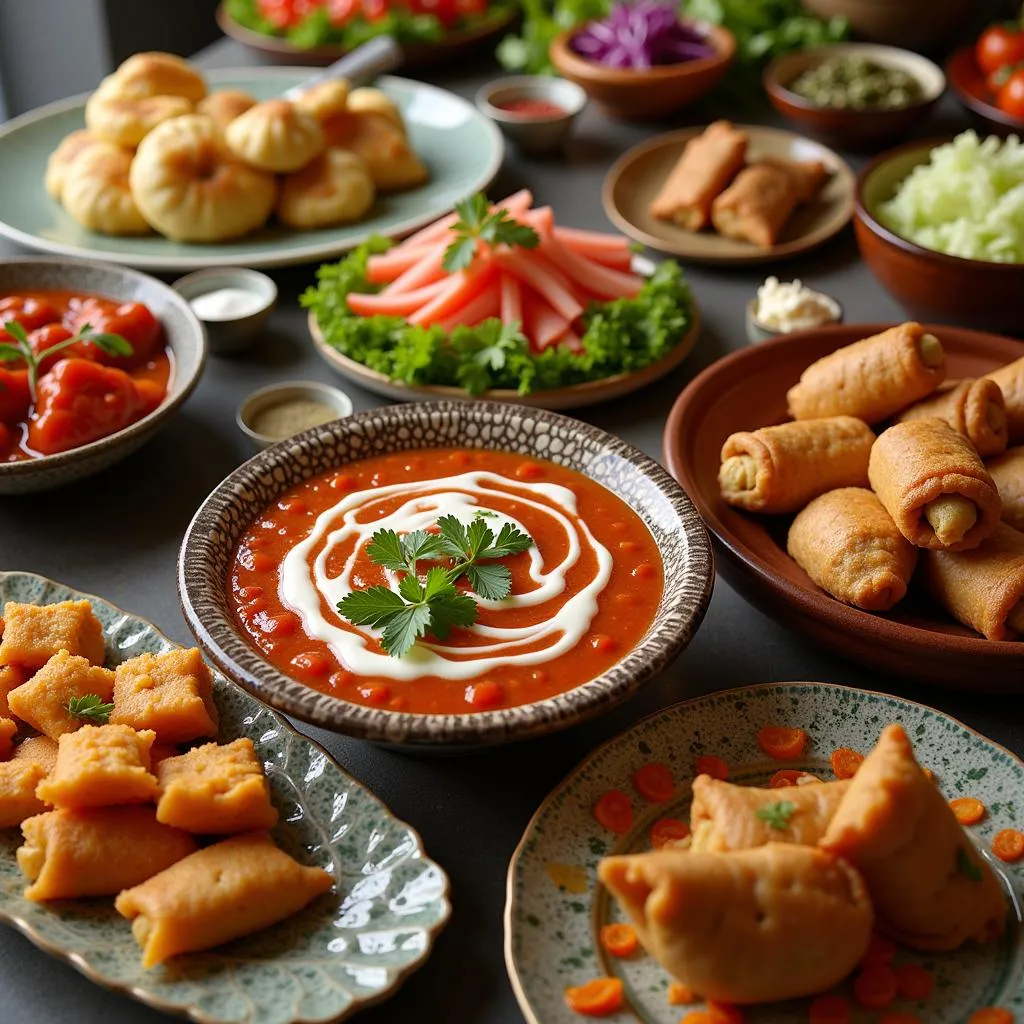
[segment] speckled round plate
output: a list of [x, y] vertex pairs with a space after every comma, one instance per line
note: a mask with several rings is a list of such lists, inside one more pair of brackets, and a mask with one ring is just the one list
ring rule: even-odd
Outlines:
[[[113, 910], [112, 900], [65, 901], [45, 906], [22, 898], [25, 881], [14, 862], [20, 831], [0, 829], [0, 919], [17, 928], [40, 948], [69, 963], [93, 981], [169, 1013], [183, 1015], [203, 1024], [325, 1024], [340, 1021], [391, 994], [426, 958], [450, 911], [445, 871], [426, 857], [419, 835], [337, 765], [321, 747], [297, 732], [279, 715], [215, 673], [215, 695], [223, 740], [248, 735], [262, 761], [281, 820], [274, 832], [276, 843], [302, 862], [322, 867], [338, 879], [337, 887], [286, 922], [205, 953], [177, 957], [167, 967], [144, 971], [130, 925]], [[0, 608], [6, 600], [42, 604], [86, 598], [103, 624], [110, 666], [145, 652], [160, 652], [177, 647], [151, 624], [99, 599], [30, 573], [0, 572]]]
[[[935, 971], [936, 991], [924, 1004], [902, 999], [892, 1006], [931, 1024], [963, 1024], [975, 1009], [996, 1004], [1020, 1013], [1024, 1006], [1024, 946], [1019, 909], [1024, 883], [1024, 862], [1010, 867], [987, 854], [992, 837], [999, 829], [1022, 826], [1024, 811], [1024, 765], [1015, 755], [937, 710], [884, 694], [820, 683], [777, 683], [727, 691], [678, 704], [644, 719], [594, 752], [551, 793], [531, 821], [509, 867], [505, 924], [505, 959], [516, 995], [529, 1024], [579, 1024], [580, 1018], [565, 1006], [564, 989], [598, 976], [613, 975], [623, 980], [628, 1006], [608, 1021], [676, 1024], [688, 1009], [667, 1003], [669, 976], [646, 954], [616, 960], [601, 949], [597, 933], [604, 923], [625, 919], [605, 889], [596, 883], [596, 862], [605, 855], [648, 851], [651, 825], [664, 815], [689, 820], [690, 786], [698, 756], [717, 754], [729, 763], [731, 782], [761, 786], [781, 766], [810, 771], [830, 780], [830, 752], [843, 745], [867, 754], [885, 724], [899, 721], [913, 740], [919, 761], [934, 772], [945, 795], [978, 797], [989, 809], [985, 821], [968, 832], [1011, 892], [1014, 912], [1000, 944], [985, 949], [967, 948], [952, 954], [919, 955], [900, 950], [899, 960], [916, 961]], [[764, 725], [800, 726], [811, 739], [802, 759], [784, 764], [767, 759], [756, 744], [755, 733]], [[590, 812], [596, 798], [614, 787], [632, 795], [635, 827], [620, 838], [600, 826]], [[646, 803], [631, 786], [631, 775], [647, 762], [660, 762], [671, 768], [677, 784], [676, 797], [663, 804]], [[746, 1024], [807, 1024], [809, 999], [743, 1009]], [[854, 1011], [854, 1024], [877, 1020], [877, 1015]]]
[[[271, 267], [308, 262], [340, 255], [375, 234], [398, 238], [438, 218], [464, 197], [487, 187], [501, 166], [505, 147], [498, 128], [465, 100], [435, 86], [385, 75], [375, 83], [399, 105], [408, 128], [411, 144], [430, 170], [430, 181], [417, 189], [378, 197], [368, 217], [354, 224], [302, 232], [274, 222], [238, 240], [209, 244], [180, 243], [161, 236], [115, 237], [91, 232], [77, 224], [43, 188], [43, 174], [48, 156], [66, 135], [84, 125], [85, 94], [31, 111], [0, 127], [0, 164], [3, 168], [4, 186], [0, 191], [0, 234], [32, 249], [73, 256], [85, 256], [161, 272], [192, 270], [221, 266]], [[307, 68], [248, 68], [211, 71], [205, 75], [211, 88], [239, 88], [261, 99], [272, 98], [310, 78]]]

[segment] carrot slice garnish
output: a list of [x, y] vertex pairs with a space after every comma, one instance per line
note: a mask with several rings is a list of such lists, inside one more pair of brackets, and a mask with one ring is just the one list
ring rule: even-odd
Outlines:
[[593, 815], [599, 824], [617, 834], [621, 835], [629, 832], [632, 826], [633, 814], [630, 798], [620, 790], [609, 790], [598, 799], [593, 808]]
[[891, 964], [896, 954], [896, 945], [888, 939], [879, 935], [872, 935], [868, 949], [861, 961], [861, 966], [865, 967], [879, 964], [886, 965]]
[[676, 1006], [689, 1005], [697, 1002], [699, 998], [692, 988], [679, 982], [671, 982], [668, 987], [667, 998], [669, 1005]]
[[883, 964], [874, 964], [863, 969], [854, 982], [854, 996], [863, 1007], [870, 1009], [886, 1009], [897, 996], [897, 978], [892, 968]]
[[974, 1012], [969, 1019], [968, 1024], [1014, 1024], [1014, 1015], [1009, 1011], [1005, 1009], [997, 1007], [986, 1007]]
[[910, 1000], [919, 1001], [929, 998], [935, 989], [935, 978], [931, 971], [918, 964], [908, 963], [900, 966], [896, 969], [897, 985], [899, 996]]
[[688, 1013], [680, 1022], [680, 1024], [717, 1024], [711, 1014], [702, 1010], [696, 1010]]
[[852, 1013], [851, 1007], [847, 999], [839, 995], [827, 995], [814, 999], [809, 1008], [809, 1024], [850, 1024]]
[[1005, 862], [1013, 863], [1024, 857], [1024, 834], [1015, 829], [1004, 829], [996, 834], [992, 843], [992, 851], [997, 857]]
[[842, 747], [833, 751], [830, 758], [831, 766], [836, 779], [848, 779], [853, 777], [864, 760], [864, 755], [850, 748]]
[[897, 1011], [885, 1014], [878, 1019], [878, 1024], [921, 1024], [921, 1019], [916, 1015], [906, 1012]]
[[792, 769], [777, 769], [770, 778], [767, 784], [767, 788], [781, 788], [821, 782], [813, 773]]
[[951, 800], [949, 804], [960, 825], [969, 826], [977, 824], [983, 820], [986, 814], [986, 807], [981, 801], [971, 797], [962, 797]]
[[744, 1018], [741, 1010], [733, 1005], [720, 1003], [709, 999], [706, 1004], [708, 1014], [713, 1024], [743, 1024]]
[[640, 768], [632, 777], [633, 784], [637, 791], [648, 801], [656, 803], [664, 802], [670, 799], [674, 792], [674, 780], [671, 772], [665, 765], [658, 763], [649, 763]]
[[585, 1016], [599, 1017], [611, 1015], [621, 1009], [624, 1001], [622, 980], [615, 978], [603, 977], [591, 980], [579, 986], [566, 988], [564, 995], [566, 1003], [571, 1010]]
[[690, 826], [685, 822], [677, 818], [665, 817], [655, 822], [651, 829], [650, 839], [652, 847], [657, 850], [686, 838], [690, 835]]
[[603, 926], [599, 932], [599, 939], [602, 946], [607, 952], [616, 957], [627, 957], [635, 952], [639, 944], [635, 930], [631, 925], [624, 923], [610, 923]]
[[807, 734], [802, 728], [792, 728], [777, 726], [766, 726], [759, 730], [756, 736], [756, 740], [759, 747], [766, 755], [776, 760], [792, 760], [799, 757], [804, 751], [808, 738]]
[[706, 774], [716, 779], [723, 780], [727, 779], [729, 774], [729, 770], [727, 762], [723, 759], [715, 755], [706, 754], [698, 758], [695, 765], [695, 770], [697, 774]]

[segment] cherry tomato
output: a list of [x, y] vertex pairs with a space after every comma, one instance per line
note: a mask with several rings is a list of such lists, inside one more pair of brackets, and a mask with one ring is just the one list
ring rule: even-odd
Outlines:
[[1017, 27], [999, 24], [991, 26], [982, 33], [976, 45], [976, 61], [987, 77], [1002, 67], [1024, 61], [1024, 31]]
[[1024, 120], [1024, 67], [1014, 71], [1001, 87], [997, 95], [997, 104], [999, 108], [1011, 116]]
[[301, 19], [291, 0], [259, 0], [258, 7], [260, 15], [276, 28], [281, 30], [290, 28], [297, 24]]
[[31, 401], [27, 369], [7, 369], [0, 366], [0, 423], [10, 425], [16, 424], [27, 417]]
[[375, 22], [384, 18], [388, 12], [388, 0], [362, 0], [363, 15], [368, 22]]
[[153, 355], [160, 343], [161, 331], [159, 323], [146, 306], [133, 302], [119, 304], [109, 300], [90, 297], [83, 300], [70, 314], [70, 322], [65, 325], [77, 332], [87, 324], [96, 332], [118, 334], [125, 338], [133, 348], [133, 355], [124, 357], [111, 356], [90, 344], [91, 358], [105, 365], [132, 367], [142, 364]]
[[361, 6], [359, 0], [328, 0], [328, 13], [331, 24], [335, 27], [342, 27], [354, 19], [361, 11]]
[[[48, 303], [31, 297], [9, 296], [0, 300], [0, 326], [11, 320], [16, 320], [29, 332], [59, 319], [55, 310]], [[9, 341], [10, 337], [0, 329], [0, 340]]]
[[487, 0], [454, 0], [454, 7], [459, 16], [465, 18], [470, 18], [482, 16], [487, 13]]

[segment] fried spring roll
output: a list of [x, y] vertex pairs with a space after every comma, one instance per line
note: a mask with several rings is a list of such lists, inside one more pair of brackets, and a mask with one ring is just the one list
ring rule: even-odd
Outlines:
[[798, 202], [803, 203], [809, 202], [817, 196], [828, 176], [828, 172], [824, 164], [819, 160], [803, 161], [794, 160], [785, 157], [768, 155], [761, 158], [759, 163], [780, 169], [789, 174], [797, 192]]
[[941, 551], [930, 552], [925, 559], [926, 578], [933, 596], [954, 618], [992, 640], [1017, 640], [1024, 632], [1024, 534], [1005, 523], [1000, 523], [993, 534], [972, 550], [959, 552]]
[[1010, 443], [1024, 442], [1024, 357], [985, 375], [989, 379], [995, 381], [999, 386], [1003, 394], [1007, 415], [1009, 439]]
[[782, 230], [799, 202], [799, 187], [791, 174], [780, 168], [763, 163], [757, 163], [747, 167], [738, 174], [734, 182], [713, 201], [712, 208], [712, 221], [716, 229], [722, 236], [750, 242], [763, 249], [769, 249], [776, 243]]
[[718, 854], [676, 850], [606, 858], [599, 862], [598, 875], [634, 923], [642, 945], [671, 975], [706, 998], [734, 1004], [769, 1002], [815, 994], [841, 981], [859, 961], [868, 947], [874, 914], [863, 880], [849, 864], [815, 847], [773, 843], [758, 848]]
[[1001, 517], [1001, 503], [996, 486], [970, 441], [939, 419], [917, 419], [897, 424], [882, 433], [873, 446], [869, 461], [869, 479], [873, 489], [904, 537], [918, 547], [940, 550], [965, 550], [975, 547], [993, 532]]
[[650, 207], [650, 214], [657, 219], [672, 222], [688, 230], [698, 231], [709, 225], [713, 200], [725, 189], [736, 174], [743, 168], [747, 146], [747, 135], [737, 130], [729, 121], [721, 120], [713, 123], [701, 134], [687, 143], [681, 156]]
[[900, 724], [886, 726], [876, 747], [860, 766], [820, 845], [847, 860], [862, 872], [882, 926], [898, 940], [917, 949], [954, 950], [971, 938], [982, 943], [996, 938], [1005, 926], [1006, 896], [998, 880], [957, 821], [940, 790], [926, 776], [916, 762], [909, 739]]
[[790, 528], [787, 543], [787, 551], [815, 583], [838, 600], [869, 611], [886, 611], [904, 598], [918, 558], [918, 551], [901, 533], [875, 494], [864, 488], [842, 488], [818, 497], [796, 516]]
[[843, 415], [855, 416], [872, 425], [884, 420], [933, 392], [946, 376], [945, 354], [941, 342], [916, 322], [908, 322], [839, 349], [811, 364], [787, 394], [790, 414], [797, 420]]
[[837, 488], [849, 486], [867, 486], [867, 468], [870, 451], [876, 437], [863, 421], [844, 416], [786, 423], [731, 435], [722, 447], [719, 481], [722, 497], [727, 503], [752, 511], [768, 513], [784, 513], [796, 511], [818, 495]]
[[933, 395], [915, 404], [899, 415], [897, 422], [926, 418], [938, 418], [969, 439], [981, 457], [985, 458], [1005, 450], [1008, 440], [1006, 408], [1003, 395], [998, 385], [988, 377], [944, 382]]
[[1002, 520], [1018, 530], [1024, 530], [1024, 446], [1011, 448], [999, 455], [986, 461], [986, 468], [997, 487], [1002, 504]]

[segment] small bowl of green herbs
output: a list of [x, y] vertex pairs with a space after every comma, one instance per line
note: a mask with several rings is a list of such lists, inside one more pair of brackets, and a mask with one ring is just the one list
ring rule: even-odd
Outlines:
[[869, 149], [906, 134], [910, 128], [926, 116], [945, 89], [945, 77], [940, 67], [926, 58], [907, 50], [876, 44], [845, 43], [790, 54], [773, 61], [764, 72], [764, 85], [774, 107], [810, 134], [841, 147]]

